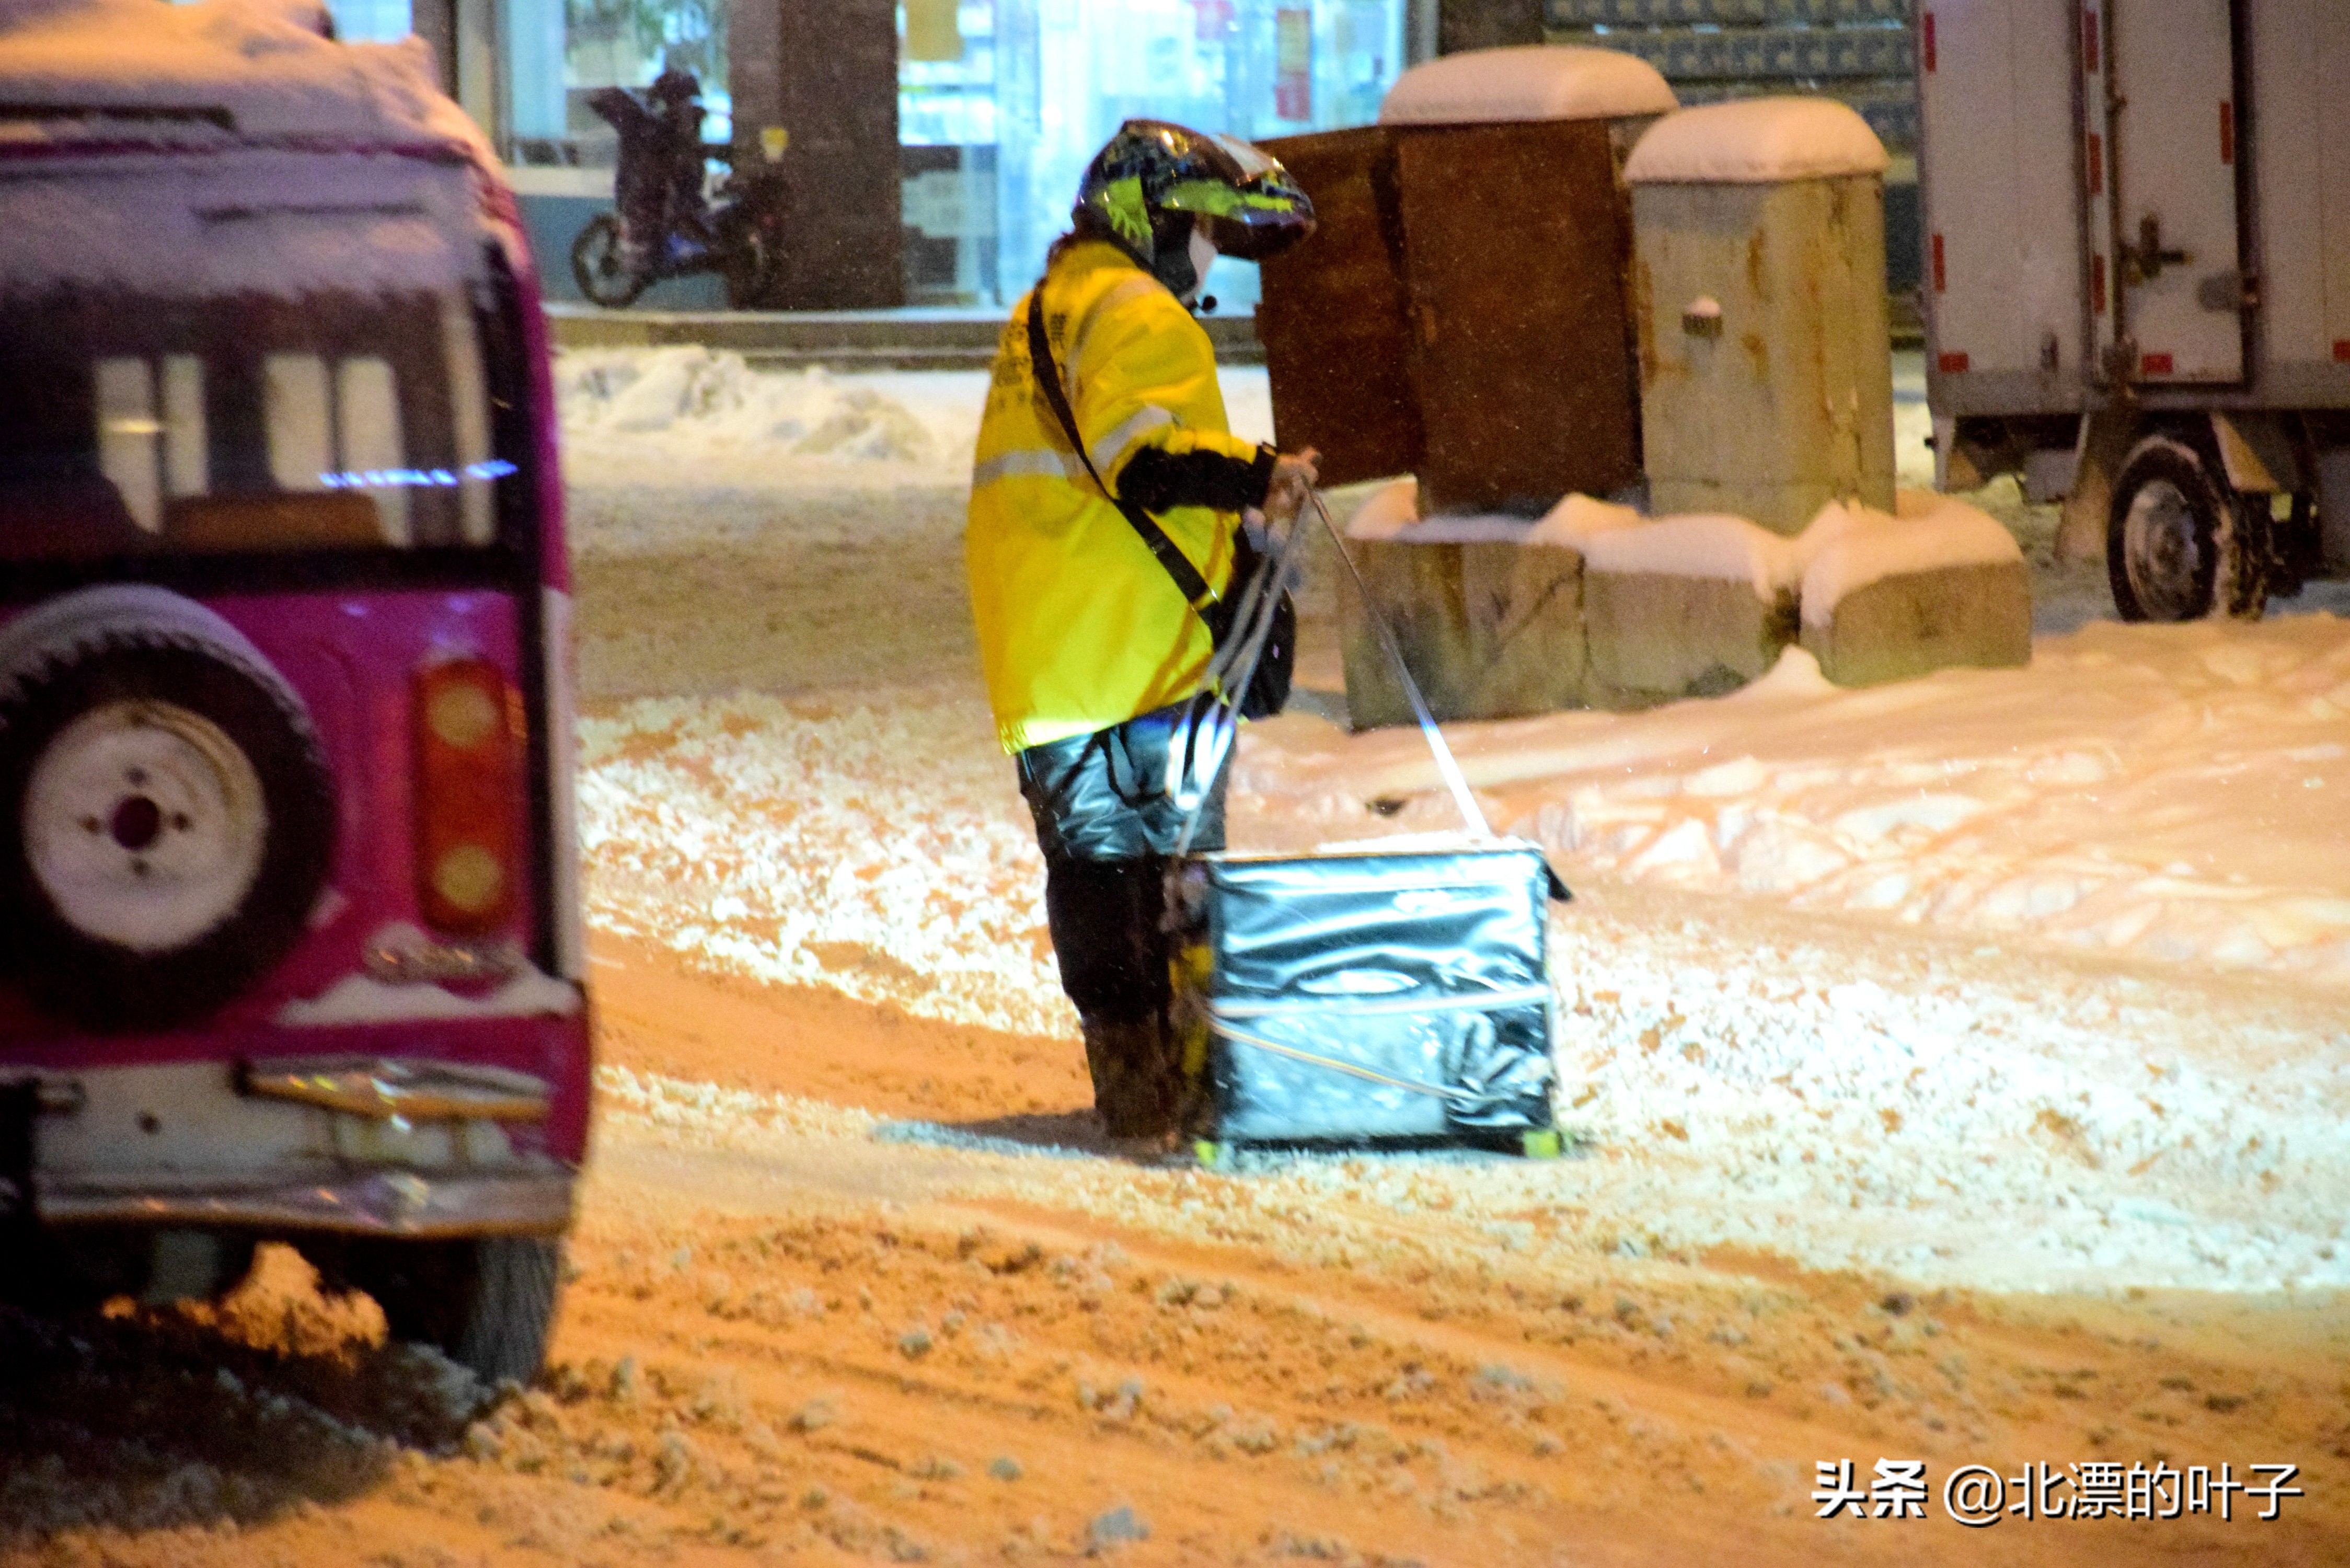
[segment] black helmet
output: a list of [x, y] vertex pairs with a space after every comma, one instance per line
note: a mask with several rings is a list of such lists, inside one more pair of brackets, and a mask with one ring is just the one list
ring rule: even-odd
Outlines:
[[658, 102], [671, 106], [701, 99], [702, 89], [698, 78], [692, 72], [672, 67], [660, 73], [648, 89], [650, 96]]
[[1153, 119], [1128, 119], [1094, 158], [1084, 175], [1073, 215], [1080, 227], [1103, 230], [1172, 287], [1170, 273], [1190, 274], [1187, 244], [1193, 217], [1201, 221], [1219, 254], [1254, 262], [1280, 253], [1312, 234], [1315, 224], [1311, 202], [1277, 161], [1243, 140]]

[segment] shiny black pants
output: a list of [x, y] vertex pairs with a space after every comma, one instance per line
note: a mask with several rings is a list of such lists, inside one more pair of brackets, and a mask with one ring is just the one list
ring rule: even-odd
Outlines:
[[[1032, 814], [1047, 866], [1046, 910], [1063, 986], [1082, 1019], [1136, 1023], [1159, 1017], [1168, 1000], [1167, 950], [1161, 927], [1164, 869], [1180, 835], [1184, 812], [1166, 789], [1170, 749], [1185, 744], [1182, 707], [1155, 711], [1104, 730], [1030, 748], [1017, 757], [1021, 789]], [[1196, 851], [1222, 848], [1229, 762], [1216, 774], [1189, 846]]]

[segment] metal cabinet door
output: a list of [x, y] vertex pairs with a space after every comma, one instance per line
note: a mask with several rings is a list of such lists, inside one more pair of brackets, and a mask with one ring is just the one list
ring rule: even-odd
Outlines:
[[2086, 0], [2083, 7], [2083, 55], [2090, 149], [2103, 151], [2105, 169], [2091, 171], [2092, 237], [2097, 260], [2114, 279], [2113, 313], [2101, 318], [2098, 336], [2107, 348], [2120, 333], [2135, 351], [2131, 378], [2152, 383], [2231, 383], [2245, 379], [2243, 268], [2238, 193], [2234, 41], [2230, 0]]
[[1603, 496], [1639, 478], [1638, 404], [1627, 295], [1630, 249], [1627, 203], [1617, 184], [1605, 121], [1575, 120], [1417, 130], [1399, 140], [1399, 166], [1413, 322], [1413, 377], [1425, 425], [1426, 452], [1419, 472], [1422, 513], [1540, 512], [1572, 490]]
[[1262, 264], [1257, 331], [1264, 345], [1277, 441], [1286, 451], [1316, 448], [1324, 484], [1341, 484], [1414, 472], [1423, 452], [1420, 416], [1409, 379], [1402, 229], [1396, 194], [1392, 136], [1383, 128], [1367, 127], [1269, 141], [1263, 147], [1282, 161], [1315, 204], [1317, 229], [1306, 243]]

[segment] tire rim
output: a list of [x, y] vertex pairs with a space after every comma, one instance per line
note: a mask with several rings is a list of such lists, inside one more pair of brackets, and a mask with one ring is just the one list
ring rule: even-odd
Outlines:
[[2195, 618], [2202, 609], [2199, 587], [2208, 567], [2195, 509], [2185, 493], [2172, 481], [2158, 478], [2148, 481], [2133, 494], [2125, 524], [2125, 564], [2131, 589], [2147, 618], [2159, 620], [2181, 620]]
[[71, 721], [47, 746], [28, 779], [23, 826], [30, 869], [59, 915], [83, 935], [144, 953], [183, 948], [226, 920], [244, 900], [262, 865], [269, 819], [258, 774], [242, 749], [212, 721], [188, 709], [156, 701], [107, 703]]

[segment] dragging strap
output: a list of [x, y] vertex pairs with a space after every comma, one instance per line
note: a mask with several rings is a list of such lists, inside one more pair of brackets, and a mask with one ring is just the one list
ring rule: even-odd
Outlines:
[[1436, 763], [1472, 837], [1490, 839], [1492, 834], [1405, 662], [1399, 646], [1347, 550], [1344, 539], [1316, 491], [1308, 491], [1309, 500], [1321, 520], [1362, 601], [1367, 618], [1376, 631], [1435, 758]]

